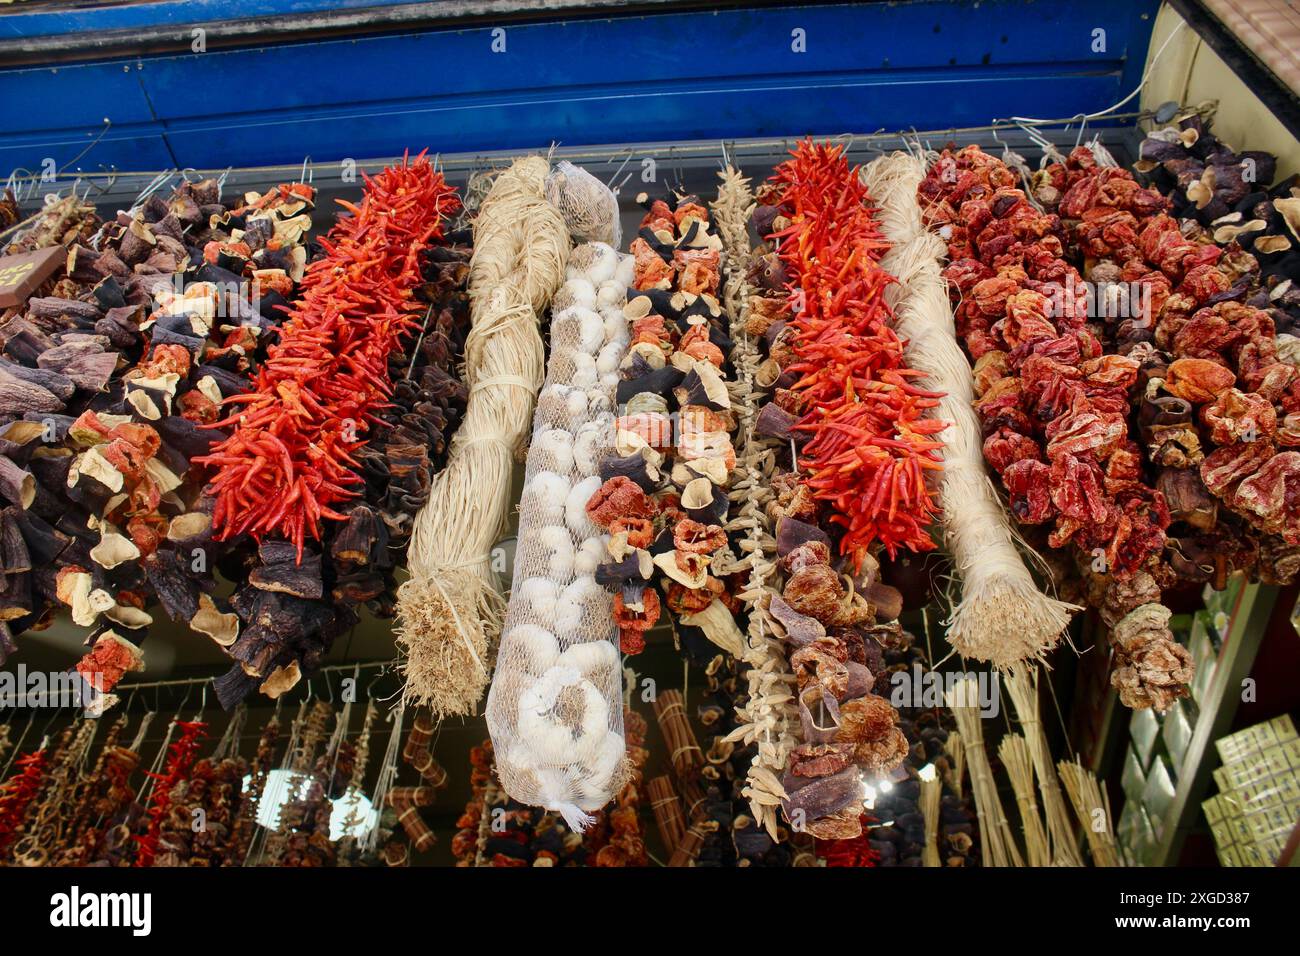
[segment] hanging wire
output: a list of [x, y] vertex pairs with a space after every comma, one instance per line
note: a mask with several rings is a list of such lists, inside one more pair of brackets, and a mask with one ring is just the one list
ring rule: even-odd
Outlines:
[[[1156, 52], [1146, 67], [1137, 87], [1120, 101], [1105, 109], [1089, 114], [1083, 114], [1084, 121], [1104, 118], [1120, 109], [1141, 93], [1165, 50], [1186, 25], [1186, 20], [1180, 20]], [[1012, 116], [1011, 121], [1037, 125], [1050, 125], [1057, 121]]]

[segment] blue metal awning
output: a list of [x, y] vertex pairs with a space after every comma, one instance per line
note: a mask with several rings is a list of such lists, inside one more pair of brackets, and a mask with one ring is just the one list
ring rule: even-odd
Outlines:
[[[848, 130], [963, 127], [1014, 114], [1058, 118], [1105, 109], [1139, 84], [1157, 0], [1100, 0], [1084, 5], [1055, 0], [872, 3], [681, 10], [679, 4], [651, 4], [648, 12], [631, 12], [624, 3], [601, 8], [602, 16], [536, 18], [532, 4], [325, 3], [321, 0], [167, 2], [13, 12], [0, 15], [3, 39], [47, 60], [0, 68], [0, 176], [17, 167], [76, 175], [74, 170], [242, 166], [383, 156], [426, 147], [455, 152], [565, 145], [836, 133]], [[174, 46], [201, 28], [204, 50], [113, 55], [133, 35], [147, 48]], [[413, 13], [437, 7], [475, 11], [470, 19], [420, 21]], [[250, 34], [240, 25], [272, 19], [287, 29]]]

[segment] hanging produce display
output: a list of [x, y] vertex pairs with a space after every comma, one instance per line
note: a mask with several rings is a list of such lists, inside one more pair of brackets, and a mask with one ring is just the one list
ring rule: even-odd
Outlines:
[[[1225, 721], [1255, 657], [1272, 663], [1300, 562], [1300, 174], [1275, 182], [1286, 156], [1228, 146], [1210, 126], [1217, 104], [1125, 104], [1070, 122], [1019, 118], [961, 131], [815, 139], [595, 147], [367, 161], [368, 175], [274, 168], [113, 175], [35, 200], [48, 178], [11, 176], [0, 211], [0, 867], [649, 867], [1102, 867], [1177, 856], [1199, 802], [1207, 726]], [[1111, 751], [1118, 725], [1128, 726], [1119, 775]]]

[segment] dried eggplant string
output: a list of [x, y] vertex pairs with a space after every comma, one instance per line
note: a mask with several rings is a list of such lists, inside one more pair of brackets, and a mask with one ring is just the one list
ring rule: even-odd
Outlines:
[[886, 298], [894, 300], [895, 329], [906, 341], [905, 352], [910, 366], [925, 373], [929, 389], [942, 393], [934, 415], [951, 423], [935, 437], [943, 441], [939, 494], [946, 542], [961, 580], [961, 598], [952, 608], [948, 638], [960, 654], [1004, 668], [1020, 660], [1042, 657], [1055, 646], [1077, 608], [1046, 596], [1036, 585], [1016, 546], [1027, 546], [1013, 528], [986, 472], [982, 450], [982, 434], [974, 409], [971, 369], [959, 346], [939, 262], [947, 254], [944, 242], [924, 227], [915, 194], [925, 174], [922, 161], [908, 153], [897, 153], [874, 160], [863, 170], [863, 180], [878, 203], [883, 232], [893, 245], [880, 262], [900, 283], [885, 291]]
[[490, 553], [506, 520], [514, 453], [527, 433], [535, 393], [543, 378], [543, 350], [536, 319], [559, 286], [569, 251], [568, 235], [561, 215], [542, 197], [548, 164], [537, 156], [518, 161], [497, 177], [474, 222], [475, 249], [470, 268], [471, 331], [465, 345], [465, 381], [472, 393], [462, 425], [453, 439], [446, 468], [434, 479], [428, 500], [416, 519], [406, 560], [412, 577], [398, 589], [398, 639], [404, 651], [405, 700], [428, 706], [437, 717], [472, 713], [483, 695], [504, 608]]
[[780, 780], [791, 751], [798, 745], [795, 679], [768, 609], [777, 579], [775, 539], [767, 507], [775, 496], [770, 482], [776, 468], [776, 453], [771, 444], [754, 438], [760, 397], [766, 397], [757, 382], [763, 355], [747, 326], [753, 289], [747, 278], [753, 258], [749, 242], [749, 222], [756, 206], [749, 180], [729, 165], [721, 172], [718, 199], [711, 206], [726, 253], [724, 295], [729, 313], [738, 319], [733, 328], [735, 344], [730, 357], [737, 376], [731, 392], [737, 419], [737, 465], [729, 493], [732, 509], [725, 531], [742, 536], [736, 570], [750, 572], [738, 597], [748, 611], [744, 656], [747, 694], [736, 710], [737, 726], [723, 740], [755, 747], [741, 795], [747, 799], [754, 820], [774, 841], [779, 838], [778, 806], [788, 796]]

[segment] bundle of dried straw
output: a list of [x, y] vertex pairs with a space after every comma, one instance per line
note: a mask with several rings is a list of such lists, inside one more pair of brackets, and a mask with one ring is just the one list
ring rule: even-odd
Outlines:
[[1038, 658], [1054, 647], [1076, 608], [1041, 593], [1016, 547], [1027, 547], [1014, 530], [984, 466], [980, 428], [973, 406], [973, 382], [970, 366], [957, 341], [951, 307], [938, 262], [947, 253], [943, 240], [925, 230], [915, 192], [925, 173], [922, 161], [907, 153], [896, 153], [875, 160], [863, 170], [863, 181], [880, 207], [879, 219], [893, 247], [880, 264], [900, 281], [891, 290], [898, 334], [908, 341], [906, 352], [909, 365], [927, 374], [921, 386], [945, 393], [935, 416], [952, 423], [936, 437], [945, 443], [940, 493], [945, 541], [961, 581], [961, 599], [953, 604], [949, 641], [963, 655], [1004, 668], [1024, 659]]
[[1051, 846], [1052, 866], [1082, 866], [1083, 862], [1061, 791], [1040, 717], [1037, 670], [1037, 665], [1021, 665], [1006, 673], [1004, 683], [1012, 700], [1038, 780]]
[[472, 328], [466, 342], [465, 380], [471, 392], [466, 415], [452, 442], [446, 468], [434, 478], [428, 501], [417, 516], [407, 558], [411, 577], [399, 590], [397, 639], [405, 655], [406, 700], [428, 706], [437, 717], [472, 714], [487, 687], [504, 608], [491, 551], [505, 525], [511, 502], [511, 477], [520, 444], [530, 432], [534, 402], [544, 374], [544, 352], [537, 321], [563, 280], [571, 243], [563, 217], [543, 196], [549, 165], [542, 157], [527, 157], [498, 174], [474, 221], [474, 249], [469, 280]]
[[956, 719], [971, 780], [971, 789], [975, 799], [984, 866], [1024, 866], [1023, 861], [998, 794], [984, 744], [976, 679], [971, 675], [957, 681], [946, 694], [946, 703]]
[[1062, 760], [1056, 765], [1075, 811], [1084, 829], [1094, 865], [1106, 867], [1115, 867], [1123, 865], [1116, 843], [1108, 795], [1100, 788], [1095, 775], [1076, 758], [1072, 761]]

